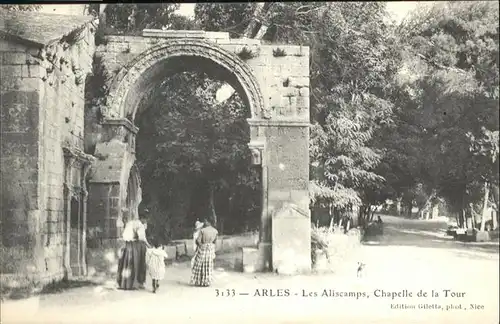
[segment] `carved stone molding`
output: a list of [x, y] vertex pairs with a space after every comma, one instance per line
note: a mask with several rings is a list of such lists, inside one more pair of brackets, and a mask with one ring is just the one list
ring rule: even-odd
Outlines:
[[125, 117], [125, 102], [128, 92], [144, 73], [148, 69], [155, 64], [169, 58], [185, 56], [192, 57], [201, 57], [209, 59], [223, 67], [235, 76], [243, 89], [248, 99], [253, 118], [271, 118], [271, 111], [265, 107], [263, 97], [257, 81], [251, 68], [236, 55], [225, 50], [210, 41], [190, 38], [182, 38], [180, 39], [173, 39], [152, 47], [141, 54], [121, 70], [116, 76], [107, 95], [106, 105], [101, 108], [102, 114], [107, 117]]
[[251, 141], [248, 145], [252, 155], [252, 164], [255, 165], [263, 165], [263, 154], [265, 147], [265, 142], [263, 141]]
[[92, 156], [85, 153], [80, 149], [79, 148], [68, 145], [63, 147], [63, 152], [65, 159], [68, 159], [71, 163], [71, 161], [75, 161], [80, 163], [83, 165], [90, 165], [95, 161], [95, 157]]
[[251, 118], [253, 119], [247, 119], [248, 124], [251, 126], [264, 126], [275, 127], [279, 126], [290, 127], [310, 127], [311, 125], [312, 124], [308, 121], [298, 120], [269, 120], [257, 119]]
[[122, 126], [134, 134], [138, 134], [139, 128], [134, 125], [131, 121], [125, 118], [107, 118], [102, 121], [103, 126], [104, 125], [115, 126]]
[[140, 129], [134, 125], [131, 121], [125, 118], [107, 118], [103, 120], [102, 125], [104, 126], [102, 135], [103, 133], [102, 141], [108, 142], [114, 139], [124, 143], [128, 144], [131, 151], [131, 153], [135, 153], [136, 135]]

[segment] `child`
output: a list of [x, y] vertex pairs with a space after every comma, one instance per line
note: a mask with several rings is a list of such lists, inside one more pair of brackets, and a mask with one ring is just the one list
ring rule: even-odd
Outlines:
[[166, 252], [162, 249], [158, 241], [153, 241], [153, 248], [147, 249], [146, 254], [146, 261], [149, 273], [152, 279], [152, 283], [153, 293], [155, 293], [159, 288], [159, 280], [163, 279], [165, 275], [165, 260], [168, 256]]
[[191, 261], [191, 268], [193, 268], [196, 255], [197, 247], [196, 241], [200, 233], [202, 226], [203, 228], [203, 223], [197, 220], [195, 223], [195, 230], [193, 234], [193, 251], [194, 251], [192, 260]]

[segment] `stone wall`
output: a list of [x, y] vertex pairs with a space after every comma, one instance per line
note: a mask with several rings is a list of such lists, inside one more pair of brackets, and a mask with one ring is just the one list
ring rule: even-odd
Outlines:
[[[86, 74], [90, 72], [94, 49], [94, 37], [90, 27], [86, 27], [76, 38], [58, 42], [49, 46], [23, 45], [17, 42], [2, 40], [0, 46], [2, 53], [1, 77], [2, 117], [1, 151], [2, 161], [2, 234], [4, 248], [17, 249], [25, 242], [25, 252], [31, 255], [22, 263], [17, 264], [12, 270], [21, 273], [34, 272], [44, 281], [60, 278], [64, 275], [64, 250], [66, 245], [64, 193], [64, 180], [65, 160], [62, 147], [71, 147], [83, 151], [84, 109], [84, 79]], [[77, 169], [74, 176], [75, 180], [80, 176]], [[10, 232], [15, 233], [14, 236], [5, 235]], [[10, 253], [14, 259], [17, 253]]]
[[38, 181], [40, 174], [38, 167], [39, 145], [38, 147], [39, 134], [40, 88], [42, 83], [39, 78], [31, 77], [26, 64], [28, 48], [20, 44], [0, 39], [0, 46], [2, 59], [0, 68], [1, 86], [1, 132], [0, 136], [1, 144], [1, 180], [2, 230], [2, 255], [11, 260], [2, 261], [2, 265], [6, 268], [1, 272], [31, 269], [34, 265], [32, 261], [33, 253], [31, 246], [35, 244], [37, 239], [34, 235], [38, 229], [28, 221], [39, 217], [39, 188]]

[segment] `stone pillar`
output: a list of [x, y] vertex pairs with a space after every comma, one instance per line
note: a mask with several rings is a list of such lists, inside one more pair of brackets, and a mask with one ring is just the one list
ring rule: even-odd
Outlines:
[[86, 276], [87, 274], [87, 242], [87, 215], [88, 193], [88, 189], [86, 185], [86, 181], [88, 173], [91, 167], [91, 163], [84, 165], [82, 181], [83, 194], [82, 213], [83, 221], [82, 219], [81, 238], [81, 243], [82, 249], [80, 258], [81, 262], [81, 275]]
[[[310, 236], [309, 183], [309, 122], [281, 120], [277, 121], [261, 120], [248, 120], [251, 127], [251, 147], [260, 147], [262, 152], [263, 193], [264, 200], [261, 221], [261, 226], [259, 248], [259, 262], [258, 269], [272, 269], [280, 273], [296, 273], [307, 272], [311, 271]], [[265, 142], [262, 144], [254, 144], [261, 141]]]
[[493, 229], [492, 227], [493, 230], [497, 229], [498, 225], [498, 213], [494, 210], [492, 208], [491, 213], [492, 225]]
[[64, 173], [65, 171], [64, 180], [64, 199], [65, 205], [64, 212], [65, 216], [64, 233], [64, 247], [63, 262], [65, 274], [65, 277], [68, 278], [72, 277], [72, 272], [70, 256], [71, 246], [70, 247], [71, 231], [71, 202], [73, 186], [73, 170], [72, 166], [75, 160], [75, 157], [69, 154], [65, 154], [65, 162]]
[[267, 211], [267, 207], [268, 199], [267, 200], [268, 187], [267, 159], [265, 159], [265, 139], [261, 138], [253, 139], [249, 144], [252, 154], [252, 164], [257, 165], [261, 167], [262, 200], [261, 204], [262, 206], [260, 226], [257, 263], [255, 266], [255, 271], [265, 271], [271, 269], [272, 261], [271, 229], [271, 218]]
[[131, 168], [135, 160], [135, 135], [139, 129], [126, 119], [108, 119], [103, 122], [101, 142], [96, 145], [95, 155], [97, 159], [92, 170], [89, 183], [88, 216], [89, 274], [97, 273], [112, 273], [116, 270], [122, 227], [122, 209], [125, 205], [128, 182]]

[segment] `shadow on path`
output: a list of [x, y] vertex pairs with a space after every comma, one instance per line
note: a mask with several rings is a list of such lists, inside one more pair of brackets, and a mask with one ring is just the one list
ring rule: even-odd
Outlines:
[[446, 235], [447, 224], [443, 222], [418, 220], [410, 220], [389, 216], [383, 216], [384, 224], [384, 235], [368, 238], [362, 243], [366, 246], [410, 246], [422, 248], [445, 249], [470, 257], [472, 255], [478, 258], [489, 258], [495, 254], [499, 255], [500, 249], [498, 240], [489, 242], [463, 242], [457, 241]]

